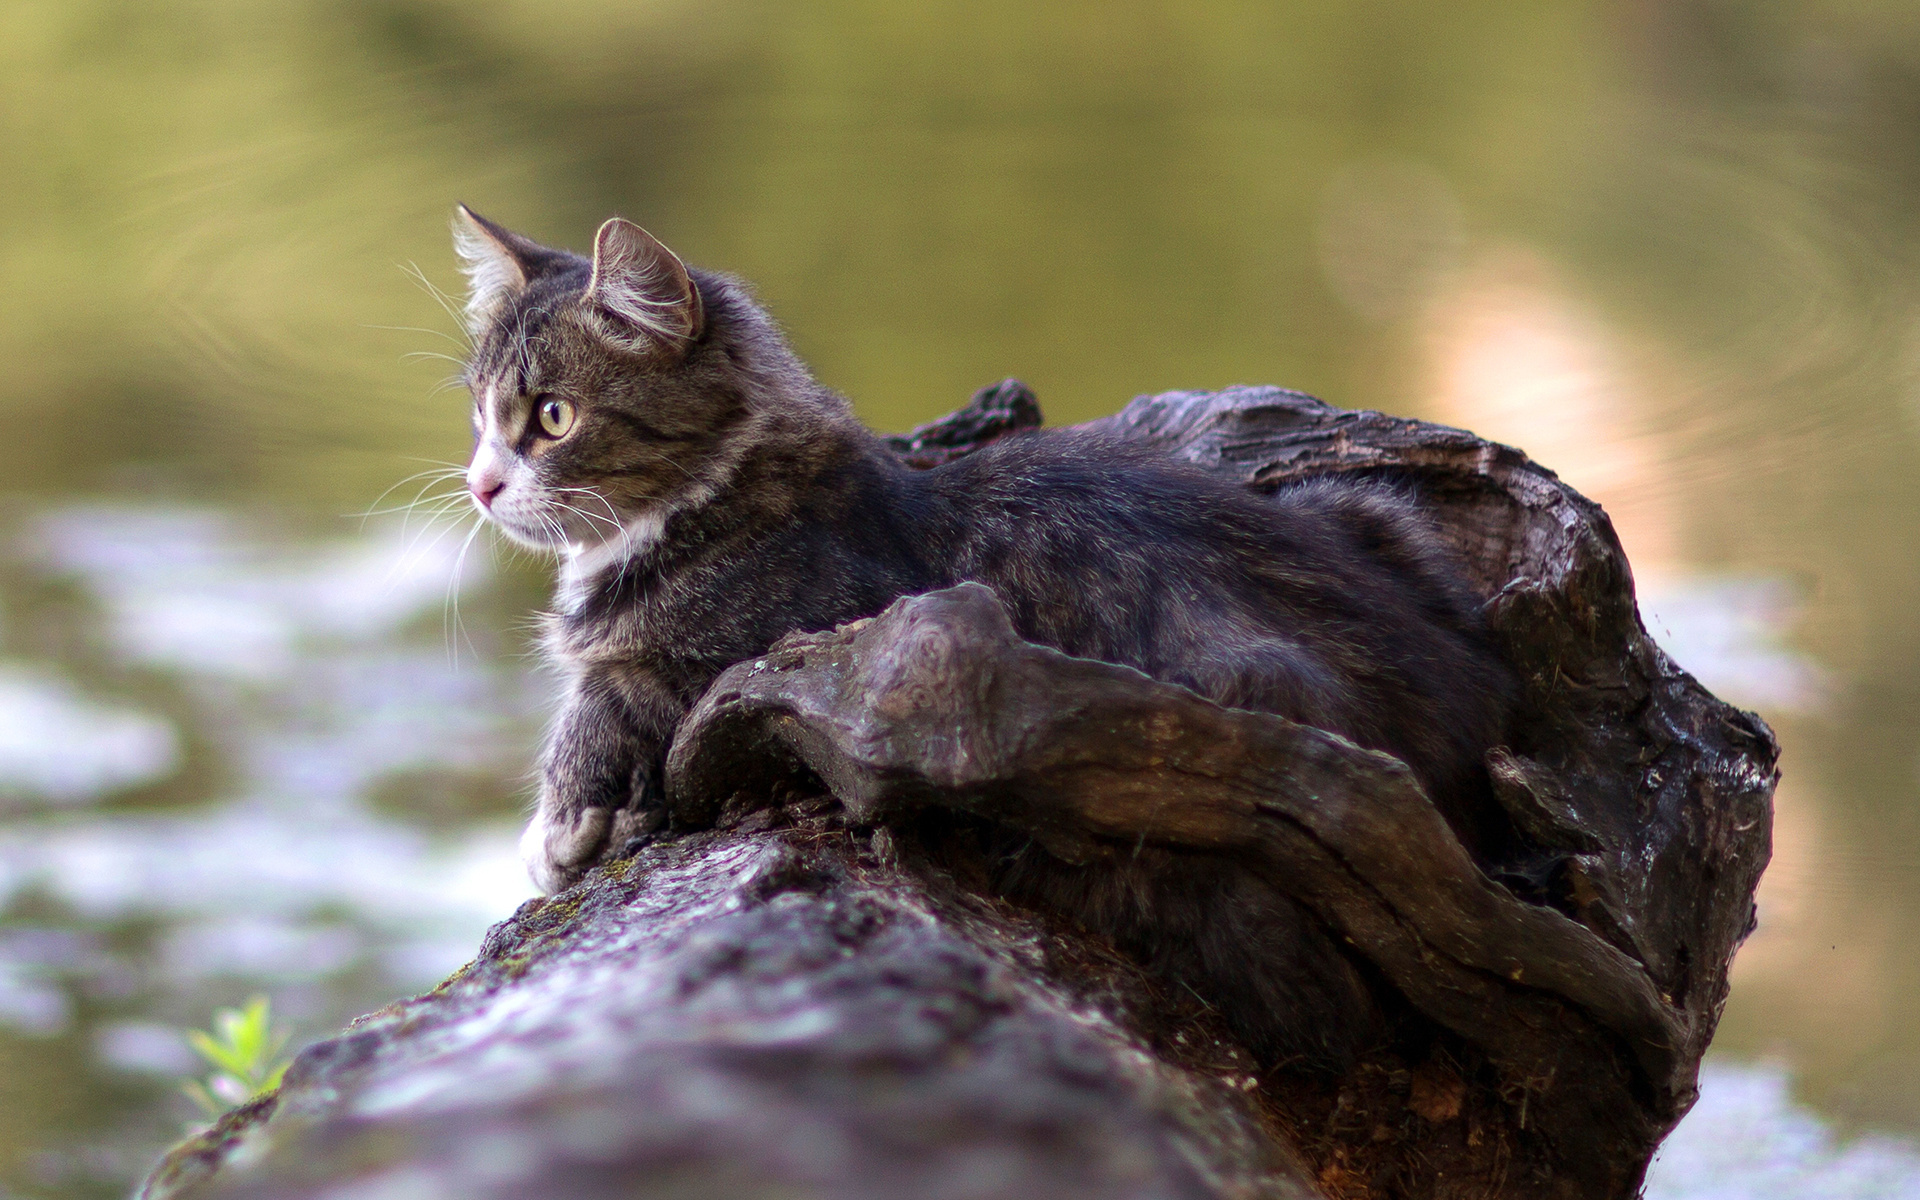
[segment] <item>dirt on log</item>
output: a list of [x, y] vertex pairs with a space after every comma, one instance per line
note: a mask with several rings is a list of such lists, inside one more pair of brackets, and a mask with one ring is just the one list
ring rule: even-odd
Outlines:
[[[145, 1197], [1067, 1197], [1541, 1197], [1622, 1200], [1635, 1194], [1654, 1147], [1689, 1107], [1768, 850], [1777, 746], [1763, 722], [1710, 696], [1645, 635], [1627, 562], [1602, 511], [1516, 451], [1445, 427], [1332, 408], [1300, 393], [1253, 387], [1144, 397], [1094, 427], [1154, 445], [1261, 490], [1329, 472], [1388, 478], [1415, 492], [1470, 567], [1498, 642], [1523, 680], [1522, 719], [1487, 764], [1525, 862], [1476, 862], [1399, 761], [1277, 716], [1223, 708], [1127, 668], [1070, 657], [1019, 639], [992, 591], [975, 584], [902, 600], [875, 618], [784, 642], [721, 676], [679, 730], [668, 766], [677, 834], [625, 850], [566, 894], [531, 902], [491, 933], [475, 961], [432, 993], [393, 1005], [299, 1055], [282, 1088], [172, 1152], [146, 1184]], [[1253, 866], [1319, 917], [1363, 967], [1395, 1021], [1393, 1035], [1338, 1080], [1251, 1061], [1192, 990], [1149, 976], [1088, 932], [996, 896], [968, 832], [1012, 828], [1070, 863], [1092, 863], [1145, 846]], [[1040, 421], [1031, 393], [1007, 380], [956, 414], [893, 441], [907, 462], [929, 467]]]

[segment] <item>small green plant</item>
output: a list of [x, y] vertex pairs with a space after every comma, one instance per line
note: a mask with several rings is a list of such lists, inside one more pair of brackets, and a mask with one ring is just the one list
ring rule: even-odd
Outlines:
[[217, 1119], [226, 1111], [278, 1086], [291, 1060], [278, 1058], [289, 1034], [273, 1031], [269, 1000], [264, 996], [253, 996], [242, 1009], [218, 1009], [214, 1016], [212, 1031], [188, 1030], [186, 1035], [191, 1045], [213, 1068], [205, 1078], [184, 1081], [181, 1088], [209, 1118]]

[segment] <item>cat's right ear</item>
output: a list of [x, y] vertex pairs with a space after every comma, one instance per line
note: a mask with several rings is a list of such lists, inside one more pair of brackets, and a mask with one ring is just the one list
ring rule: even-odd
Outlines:
[[469, 332], [477, 339], [507, 300], [524, 290], [543, 264], [554, 256], [554, 252], [471, 211], [464, 205], [457, 205], [453, 225], [453, 243], [470, 286], [463, 316]]
[[677, 355], [699, 336], [704, 321], [700, 295], [685, 266], [675, 254], [638, 225], [617, 217], [607, 220], [596, 234], [591, 280], [585, 297], [615, 320], [607, 334], [618, 344], [640, 352], [660, 345]]

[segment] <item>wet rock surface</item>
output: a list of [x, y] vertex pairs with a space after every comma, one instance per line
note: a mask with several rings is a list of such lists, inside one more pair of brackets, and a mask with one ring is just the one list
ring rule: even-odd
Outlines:
[[[1438, 426], [1334, 409], [1295, 392], [1242, 388], [1144, 398], [1095, 426], [1158, 445], [1261, 489], [1329, 471], [1386, 476], [1415, 491], [1467, 562], [1525, 690], [1522, 721], [1488, 766], [1522, 852], [1507, 862], [1476, 862], [1397, 761], [1278, 717], [1227, 710], [1127, 669], [1067, 657], [1015, 638], [991, 591], [971, 585], [902, 601], [875, 619], [788, 641], [721, 677], [682, 727], [669, 765], [680, 835], [640, 849], [497, 928], [473, 964], [433, 993], [392, 1007], [300, 1055], [281, 1092], [173, 1153], [148, 1184], [147, 1196], [1046, 1195], [1630, 1197], [1654, 1147], [1689, 1106], [1767, 853], [1776, 748], [1764, 724], [1717, 701], [1670, 661], [1640, 628], [1628, 566], [1602, 512], [1516, 451]], [[1147, 977], [1086, 933], [1004, 903], [941, 837], [942, 820], [1012, 826], [1071, 863], [1143, 845], [1255, 865], [1345, 940], [1400, 1021], [1392, 1041], [1337, 1081], [1259, 1070], [1213, 1025], [1204, 1001]], [[1031, 395], [1003, 383], [899, 447], [934, 461], [1031, 424]]]

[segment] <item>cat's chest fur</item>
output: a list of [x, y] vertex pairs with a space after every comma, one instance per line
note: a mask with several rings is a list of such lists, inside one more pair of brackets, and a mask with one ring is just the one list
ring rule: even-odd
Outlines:
[[569, 565], [585, 568], [563, 572], [545, 628], [545, 651], [569, 669], [615, 671], [635, 693], [655, 688], [688, 705], [714, 676], [733, 663], [759, 654], [788, 632], [823, 629], [876, 611], [897, 597], [940, 585], [926, 555], [908, 549], [924, 531], [914, 529], [884, 471], [836, 468], [806, 487], [784, 486], [775, 497], [754, 494], [750, 469], [701, 509], [673, 515], [641, 545], [621, 554]]

